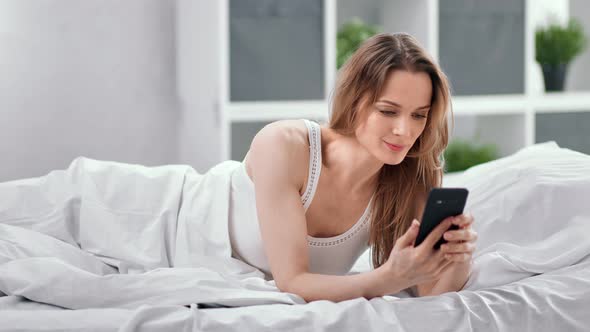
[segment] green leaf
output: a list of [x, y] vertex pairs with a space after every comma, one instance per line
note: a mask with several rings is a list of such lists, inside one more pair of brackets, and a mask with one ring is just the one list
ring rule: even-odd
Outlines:
[[337, 34], [337, 68], [340, 68], [365, 40], [378, 33], [380, 29], [378, 27], [366, 24], [356, 17], [350, 21], [342, 25]]
[[551, 23], [545, 27], [537, 28], [535, 32], [535, 60], [541, 64], [548, 64], [552, 65], [565, 64], [569, 63], [587, 47], [587, 39], [584, 32], [582, 24], [574, 18], [571, 18], [565, 28], [556, 22]]
[[498, 158], [497, 146], [490, 144], [477, 144], [464, 140], [454, 139], [447, 147], [444, 152], [445, 166], [445, 172], [456, 172], [465, 170], [473, 166], [491, 161]]

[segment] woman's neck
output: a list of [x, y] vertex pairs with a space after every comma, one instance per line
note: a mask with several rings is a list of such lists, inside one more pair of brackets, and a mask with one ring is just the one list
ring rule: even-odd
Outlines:
[[345, 188], [353, 195], [363, 195], [368, 192], [373, 192], [376, 188], [379, 173], [384, 164], [376, 158], [360, 144], [354, 136], [345, 136], [337, 133], [329, 128], [322, 127], [322, 159], [324, 168], [322, 172], [327, 172], [332, 180], [337, 184], [337, 188]]

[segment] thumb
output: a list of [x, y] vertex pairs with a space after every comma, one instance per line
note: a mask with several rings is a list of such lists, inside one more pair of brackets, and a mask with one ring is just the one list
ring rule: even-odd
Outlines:
[[419, 227], [420, 223], [417, 219], [414, 219], [411, 224], [407, 231], [397, 241], [401, 247], [413, 246], [415, 240], [418, 234]]

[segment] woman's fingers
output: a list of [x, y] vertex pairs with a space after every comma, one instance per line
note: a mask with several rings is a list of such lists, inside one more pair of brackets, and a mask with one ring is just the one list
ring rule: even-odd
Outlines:
[[449, 242], [442, 245], [441, 246], [440, 250], [443, 254], [464, 253], [473, 253], [475, 250], [475, 244], [471, 242]]
[[420, 222], [419, 224], [418, 220], [414, 219], [412, 223], [406, 232], [400, 237], [396, 240], [394, 245], [394, 249], [401, 249], [409, 246], [413, 246], [413, 245], [418, 234]]
[[424, 241], [418, 246], [418, 250], [424, 255], [429, 252], [432, 251], [435, 244], [448, 229], [451, 225], [451, 221], [448, 217], [439, 224], [429, 233]]
[[445, 232], [443, 236], [445, 240], [450, 241], [470, 241], [472, 242], [476, 240], [478, 236], [476, 232], [472, 229], [471, 228], [467, 228], [465, 229], [453, 230], [449, 230]]
[[447, 261], [454, 262], [466, 262], [470, 260], [472, 256], [471, 254], [460, 253], [458, 254], [445, 254], [445, 258]]
[[460, 228], [464, 228], [472, 224], [474, 220], [473, 215], [469, 213], [470, 214], [463, 214], [456, 216], [452, 218], [452, 224], [459, 226]]

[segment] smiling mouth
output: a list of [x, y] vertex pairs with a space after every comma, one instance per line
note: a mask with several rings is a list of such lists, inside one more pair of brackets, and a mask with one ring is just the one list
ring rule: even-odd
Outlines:
[[403, 150], [404, 146], [397, 145], [388, 143], [384, 141], [384, 142], [388, 148], [394, 151], [399, 151]]

